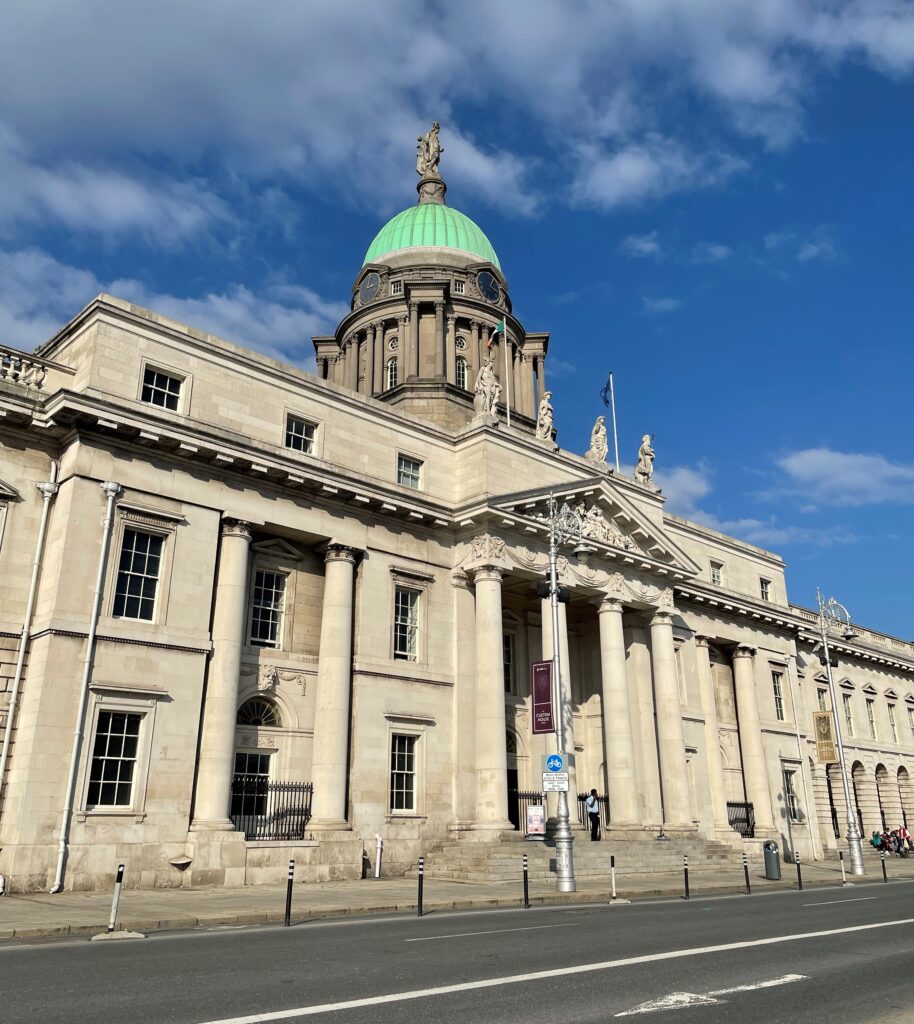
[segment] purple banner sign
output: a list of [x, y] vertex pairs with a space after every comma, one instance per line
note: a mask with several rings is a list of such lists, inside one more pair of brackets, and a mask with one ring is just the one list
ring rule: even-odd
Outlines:
[[553, 664], [550, 660], [532, 663], [532, 682], [531, 687], [533, 710], [533, 734], [539, 734], [555, 732], [552, 697], [552, 676]]

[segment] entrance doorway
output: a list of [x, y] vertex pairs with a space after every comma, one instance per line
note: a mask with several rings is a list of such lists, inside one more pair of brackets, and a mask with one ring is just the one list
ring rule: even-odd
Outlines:
[[508, 815], [509, 819], [516, 830], [520, 828], [520, 808], [518, 788], [519, 784], [518, 770], [515, 768], [508, 768], [506, 774], [507, 779]]

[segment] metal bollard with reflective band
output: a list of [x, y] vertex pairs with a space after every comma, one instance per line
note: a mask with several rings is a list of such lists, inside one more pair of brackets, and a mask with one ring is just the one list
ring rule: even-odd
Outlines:
[[289, 928], [291, 921], [291, 913], [294, 871], [294, 860], [290, 859], [289, 863], [285, 909], [284, 920], [284, 926]]
[[684, 887], [684, 897], [686, 900], [690, 899], [688, 856], [684, 854], [683, 859]]
[[424, 868], [425, 866], [424, 857], [419, 857], [418, 864], [418, 895], [417, 916], [421, 917], [423, 914], [423, 900], [424, 878]]

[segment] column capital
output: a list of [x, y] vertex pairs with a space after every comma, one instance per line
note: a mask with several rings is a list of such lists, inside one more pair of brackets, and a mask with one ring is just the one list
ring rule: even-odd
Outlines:
[[457, 317], [453, 314], [449, 314], [446, 318], [449, 329], [454, 327], [456, 323]]
[[471, 329], [478, 330], [481, 326], [481, 322], [476, 319], [470, 319], [469, 321]]
[[444, 300], [434, 300], [434, 307], [436, 312], [443, 311], [445, 307], [445, 303]]
[[331, 542], [326, 546], [324, 559], [325, 563], [337, 561], [347, 561], [354, 565], [358, 554], [357, 549], [351, 547], [343, 544]]
[[651, 618], [651, 626], [667, 626], [672, 628], [672, 620], [675, 609], [671, 608], [657, 608], [654, 612]]
[[401, 327], [405, 327], [409, 321], [409, 315], [402, 314], [396, 318]]
[[419, 303], [417, 300], [410, 300], [408, 304], [411, 315], [418, 311]]
[[705, 635], [699, 634], [694, 634], [694, 641], [697, 647], [708, 649], [711, 642], [711, 638]]
[[598, 609], [598, 614], [613, 613], [622, 614], [624, 610], [624, 606], [620, 597], [613, 595], [607, 595], [599, 602]]
[[252, 540], [253, 523], [233, 518], [227, 517], [222, 520], [221, 525], [221, 533], [223, 537], [227, 536], [238, 537], [249, 542]]
[[750, 645], [743, 643], [738, 644], [733, 653], [733, 658], [754, 658], [756, 653], [756, 649]]
[[468, 574], [464, 570], [458, 569], [452, 572], [450, 578], [451, 586], [458, 589], [470, 589], [470, 580]]
[[482, 565], [472, 570], [474, 583], [493, 581], [500, 583], [504, 575], [504, 570], [497, 566], [493, 565]]

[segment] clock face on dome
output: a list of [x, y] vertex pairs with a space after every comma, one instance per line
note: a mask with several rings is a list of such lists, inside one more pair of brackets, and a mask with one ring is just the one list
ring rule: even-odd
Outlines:
[[487, 270], [483, 270], [477, 274], [476, 282], [481, 295], [487, 300], [491, 302], [497, 302], [500, 296], [500, 286], [497, 280], [493, 274]]
[[372, 271], [363, 278], [359, 288], [359, 297], [361, 302], [364, 303], [371, 301], [377, 294], [380, 288], [380, 278], [377, 272]]

